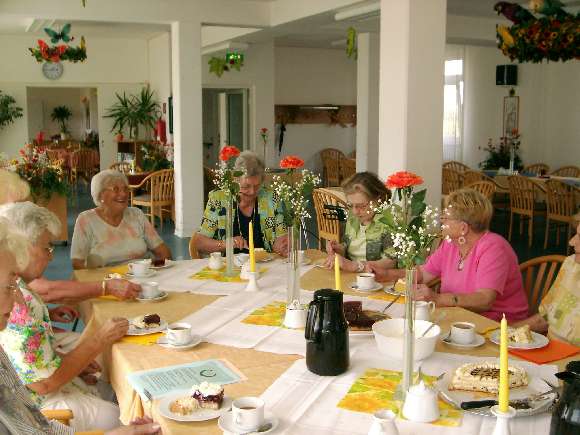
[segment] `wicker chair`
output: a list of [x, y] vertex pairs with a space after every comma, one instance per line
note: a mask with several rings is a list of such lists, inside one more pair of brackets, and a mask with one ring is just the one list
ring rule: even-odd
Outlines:
[[323, 166], [323, 181], [325, 186], [336, 186], [340, 185], [340, 162], [341, 158], [345, 158], [345, 155], [339, 150], [332, 148], [327, 148], [320, 151], [320, 154]]
[[508, 238], [511, 242], [512, 235], [513, 221], [514, 214], [520, 214], [520, 235], [523, 231], [523, 217], [529, 218], [528, 229], [529, 246], [531, 247], [533, 239], [533, 224], [534, 216], [544, 213], [535, 209], [535, 204], [537, 195], [541, 189], [537, 183], [523, 176], [509, 176], [508, 179], [510, 195], [510, 216]]
[[346, 208], [347, 204], [342, 199], [326, 190], [316, 189], [313, 192], [313, 199], [316, 212], [316, 218], [318, 230], [319, 244], [319, 249], [324, 249], [322, 242], [323, 239], [332, 241], [341, 242], [341, 226], [339, 220], [329, 219], [327, 216], [329, 212], [323, 207], [326, 205], [340, 206]]
[[109, 169], [116, 170], [123, 173], [124, 174], [129, 174], [131, 170], [131, 162], [124, 161], [122, 162], [116, 162], [112, 164], [109, 168]]
[[463, 182], [464, 186], [466, 186], [473, 183], [481, 181], [492, 181], [492, 179], [480, 171], [468, 170], [467, 170], [463, 172]]
[[156, 215], [160, 218], [161, 231], [163, 227], [163, 211], [172, 213], [172, 208], [174, 204], [174, 169], [166, 169], [154, 172], [146, 177], [139, 185], [135, 186], [135, 190], [149, 185], [149, 193], [136, 196], [131, 195], [131, 206], [141, 206], [149, 208], [149, 213], [146, 213], [150, 218], [152, 224], [154, 225]]
[[340, 161], [340, 178], [341, 182], [345, 180], [350, 177], [356, 173], [356, 160], [351, 158], [341, 158]]
[[89, 149], [80, 149], [72, 152], [71, 159], [71, 182], [76, 183], [79, 178], [83, 178], [88, 184], [93, 175], [94, 175], [98, 172], [99, 164], [99, 155], [97, 151]]
[[576, 193], [573, 187], [554, 179], [546, 180], [547, 198], [546, 196], [547, 207], [546, 226], [544, 244], [544, 250], [547, 246], [549, 233], [550, 221], [556, 222], [556, 242], [559, 246], [560, 240], [560, 227], [559, 223], [563, 223], [567, 228], [567, 232], [568, 240], [571, 236], [574, 222], [573, 216], [577, 210], [576, 201]]
[[570, 165], [572, 166], [565, 166], [558, 169], [552, 172], [551, 175], [555, 176], [580, 178], [580, 168], [576, 166]]
[[534, 314], [538, 312], [538, 308], [543, 297], [551, 287], [557, 275], [559, 269], [566, 257], [562, 255], [549, 255], [531, 259], [519, 265], [521, 271], [525, 290], [527, 295], [530, 315]]
[[523, 168], [522, 173], [527, 174], [525, 173], [537, 175], [536, 176], [548, 173], [550, 169], [548, 165], [543, 163], [534, 163]]
[[489, 181], [478, 181], [465, 186], [463, 187], [467, 187], [477, 191], [486, 197], [492, 202], [496, 189], [496, 185]]
[[461, 188], [463, 184], [463, 173], [455, 170], [443, 167], [442, 172], [442, 194], [446, 195], [452, 192]]
[[471, 169], [470, 167], [460, 162], [456, 161], [450, 161], [443, 163], [443, 168], [447, 169], [451, 169], [461, 173]]

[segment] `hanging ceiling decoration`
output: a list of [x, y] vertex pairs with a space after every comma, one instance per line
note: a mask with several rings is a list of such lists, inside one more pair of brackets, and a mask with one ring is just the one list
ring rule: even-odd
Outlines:
[[43, 29], [50, 38], [50, 45], [40, 38], [37, 42], [38, 46], [29, 49], [33, 57], [39, 62], [58, 62], [62, 61], [79, 62], [83, 62], [87, 59], [86, 44], [84, 37], [82, 35], [79, 47], [68, 44], [75, 39], [70, 35], [71, 23], [66, 23], [60, 32], [50, 28]]
[[224, 57], [211, 57], [208, 63], [210, 67], [209, 72], [217, 75], [215, 76], [221, 77], [225, 71], [229, 71], [232, 69], [239, 71], [244, 65], [244, 54], [237, 52], [227, 52]]
[[519, 4], [502, 1], [495, 4], [494, 8], [497, 13], [501, 14], [514, 23], [509, 27], [501, 25], [496, 26], [498, 47], [507, 56], [513, 61], [539, 63], [544, 60], [551, 61], [567, 61], [571, 59], [580, 60], [580, 13], [573, 15], [563, 9], [564, 4], [558, 0], [530, 0], [530, 9], [535, 13], [543, 16], [537, 17]]

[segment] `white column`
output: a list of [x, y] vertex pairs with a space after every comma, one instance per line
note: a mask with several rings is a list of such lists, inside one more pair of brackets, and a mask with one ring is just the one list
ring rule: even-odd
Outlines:
[[443, 102], [446, 0], [381, 0], [380, 74], [379, 143], [379, 176], [384, 177], [398, 170], [410, 170], [422, 176], [428, 189], [428, 202], [435, 205], [440, 204], [441, 186]]
[[358, 172], [365, 171], [377, 172], [378, 168], [377, 156], [378, 152], [379, 112], [379, 34], [363, 33], [358, 35], [357, 42], [358, 57], [357, 62], [357, 117], [356, 140], [356, 167]]
[[199, 22], [173, 22], [171, 28], [172, 80], [173, 110], [173, 124], [175, 151], [174, 159], [175, 175], [175, 234], [180, 237], [189, 237], [200, 224], [204, 205], [203, 200], [203, 173], [202, 118], [201, 41], [201, 26]]

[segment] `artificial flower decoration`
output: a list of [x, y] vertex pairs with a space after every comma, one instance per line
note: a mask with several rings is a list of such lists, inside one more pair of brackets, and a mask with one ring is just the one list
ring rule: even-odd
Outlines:
[[267, 128], [261, 128], [260, 131], [260, 135], [265, 146], [266, 142], [267, 143], [269, 131]]
[[240, 155], [240, 151], [237, 147], [230, 145], [223, 147], [221, 151], [220, 150], [219, 158], [221, 161], [226, 162], [232, 158], [232, 157], [236, 157]]
[[386, 185], [389, 189], [399, 189], [406, 188], [422, 184], [424, 180], [419, 176], [411, 172], [403, 171], [399, 171], [389, 176], [387, 180]]
[[280, 168], [287, 169], [296, 169], [300, 168], [304, 166], [304, 160], [297, 156], [289, 155], [291, 156], [287, 156], [280, 161]]
[[[66, 23], [60, 33], [50, 28], [45, 28], [44, 30], [50, 38], [50, 42], [55, 45], [50, 46], [43, 40], [37, 40], [38, 47], [32, 48], [28, 48], [32, 56], [39, 62], [51, 62], [56, 63], [62, 61], [79, 62], [83, 62], [87, 59], [86, 48], [86, 42], [83, 35], [81, 38], [80, 45], [75, 47], [68, 44], [74, 40], [74, 37], [69, 36], [71, 25]], [[62, 44], [56, 45], [61, 40]]]

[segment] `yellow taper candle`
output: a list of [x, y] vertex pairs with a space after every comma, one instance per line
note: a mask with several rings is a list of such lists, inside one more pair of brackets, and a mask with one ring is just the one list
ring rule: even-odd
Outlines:
[[504, 314], [500, 324], [500, 366], [499, 389], [499, 400], [498, 398], [500, 412], [507, 412], [509, 404], [509, 383], [508, 360], [508, 347], [507, 326], [507, 322]]
[[335, 288], [340, 291], [342, 290], [341, 285], [341, 277], [339, 260], [338, 255], [335, 254], [335, 260], [334, 264], [335, 274]]
[[249, 235], [249, 244], [250, 266], [250, 272], [255, 272], [255, 257], [254, 244], [253, 223], [251, 220], [249, 223], [248, 233]]

